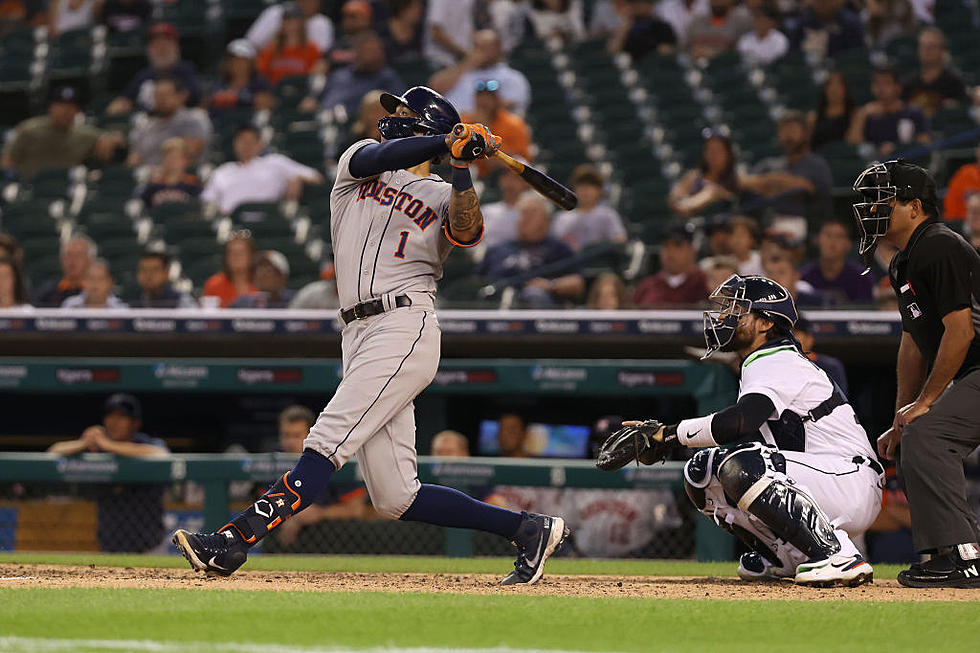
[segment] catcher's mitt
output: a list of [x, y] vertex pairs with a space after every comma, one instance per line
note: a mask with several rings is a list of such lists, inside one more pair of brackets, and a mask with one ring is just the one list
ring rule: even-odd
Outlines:
[[665, 427], [661, 422], [652, 419], [639, 422], [625, 422], [622, 428], [611, 435], [601, 446], [597, 459], [597, 467], [604, 471], [617, 470], [634, 461], [648, 465], [664, 461], [671, 451], [679, 446], [676, 435], [676, 427]]

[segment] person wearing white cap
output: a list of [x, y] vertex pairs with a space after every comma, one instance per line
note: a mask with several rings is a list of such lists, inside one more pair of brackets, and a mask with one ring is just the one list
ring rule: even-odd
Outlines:
[[225, 57], [220, 66], [221, 84], [213, 92], [208, 107], [212, 116], [233, 108], [253, 108], [257, 110], [271, 109], [275, 101], [269, 85], [265, 78], [257, 73], [255, 62], [257, 54], [256, 47], [246, 39], [235, 39], [228, 44]]
[[246, 34], [245, 38], [253, 44], [257, 50], [261, 50], [271, 42], [279, 31], [282, 21], [284, 4], [295, 4], [302, 12], [305, 19], [307, 38], [313, 44], [322, 52], [328, 52], [334, 42], [334, 27], [331, 20], [320, 13], [321, 5], [321, 0], [296, 0], [296, 3], [284, 3], [272, 5], [264, 10], [251, 26]]
[[286, 288], [289, 279], [290, 267], [287, 259], [281, 252], [274, 250], [266, 250], [261, 253], [256, 263], [254, 275], [254, 283], [258, 291], [238, 298], [231, 304], [231, 308], [286, 308], [295, 295], [295, 291]]

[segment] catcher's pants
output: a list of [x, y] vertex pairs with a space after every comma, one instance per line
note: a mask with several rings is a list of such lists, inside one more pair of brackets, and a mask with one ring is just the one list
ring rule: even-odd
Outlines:
[[434, 378], [440, 358], [441, 333], [430, 295], [425, 293], [407, 293], [413, 301], [412, 306], [400, 308], [348, 324], [342, 333], [343, 378], [336, 392], [311, 429], [303, 445], [324, 455], [339, 469], [355, 452], [373, 505], [379, 513], [391, 518], [399, 518], [413, 502], [420, 487], [416, 465], [414, 399]]
[[976, 370], [956, 381], [927, 412], [905, 428], [901, 441], [899, 474], [908, 497], [915, 550], [921, 553], [944, 547], [980, 541], [980, 527], [967, 499], [963, 461], [980, 443], [980, 370]]
[[[766, 461], [767, 477], [788, 483], [811, 497], [833, 526], [843, 555], [857, 554], [857, 549], [850, 538], [864, 533], [877, 516], [881, 506], [882, 480], [878, 473], [866, 464], [853, 462], [851, 457], [828, 455], [817, 455], [799, 452], [778, 451], [785, 458], [785, 473], [778, 471], [769, 458], [770, 453], [777, 451], [774, 447], [759, 443], [754, 445]], [[711, 475], [703, 480], [690, 478], [690, 469], [684, 469], [687, 482], [704, 488], [706, 505], [702, 512], [720, 524], [736, 525], [746, 529], [768, 545], [776, 553], [786, 569], [794, 569], [808, 558], [802, 552], [775, 536], [772, 531], [753, 515], [730, 503], [716, 475], [719, 466], [728, 452], [728, 448], [720, 447], [705, 452], [712, 457], [707, 466]]]

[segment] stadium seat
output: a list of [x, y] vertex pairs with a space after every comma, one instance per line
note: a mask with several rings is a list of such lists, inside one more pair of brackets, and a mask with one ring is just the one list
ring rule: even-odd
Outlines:
[[52, 42], [48, 65], [48, 73], [51, 77], [60, 79], [71, 78], [86, 79], [92, 71], [93, 59], [92, 53], [93, 47], [92, 32], [87, 28], [64, 32]]

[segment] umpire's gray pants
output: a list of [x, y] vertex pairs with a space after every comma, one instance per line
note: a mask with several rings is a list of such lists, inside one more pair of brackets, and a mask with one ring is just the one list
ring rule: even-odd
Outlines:
[[932, 407], [930, 411], [907, 426], [902, 436], [899, 469], [910, 507], [914, 546], [919, 553], [980, 540], [980, 527], [967, 501], [964, 460], [980, 443], [980, 370], [975, 370], [953, 384]]

